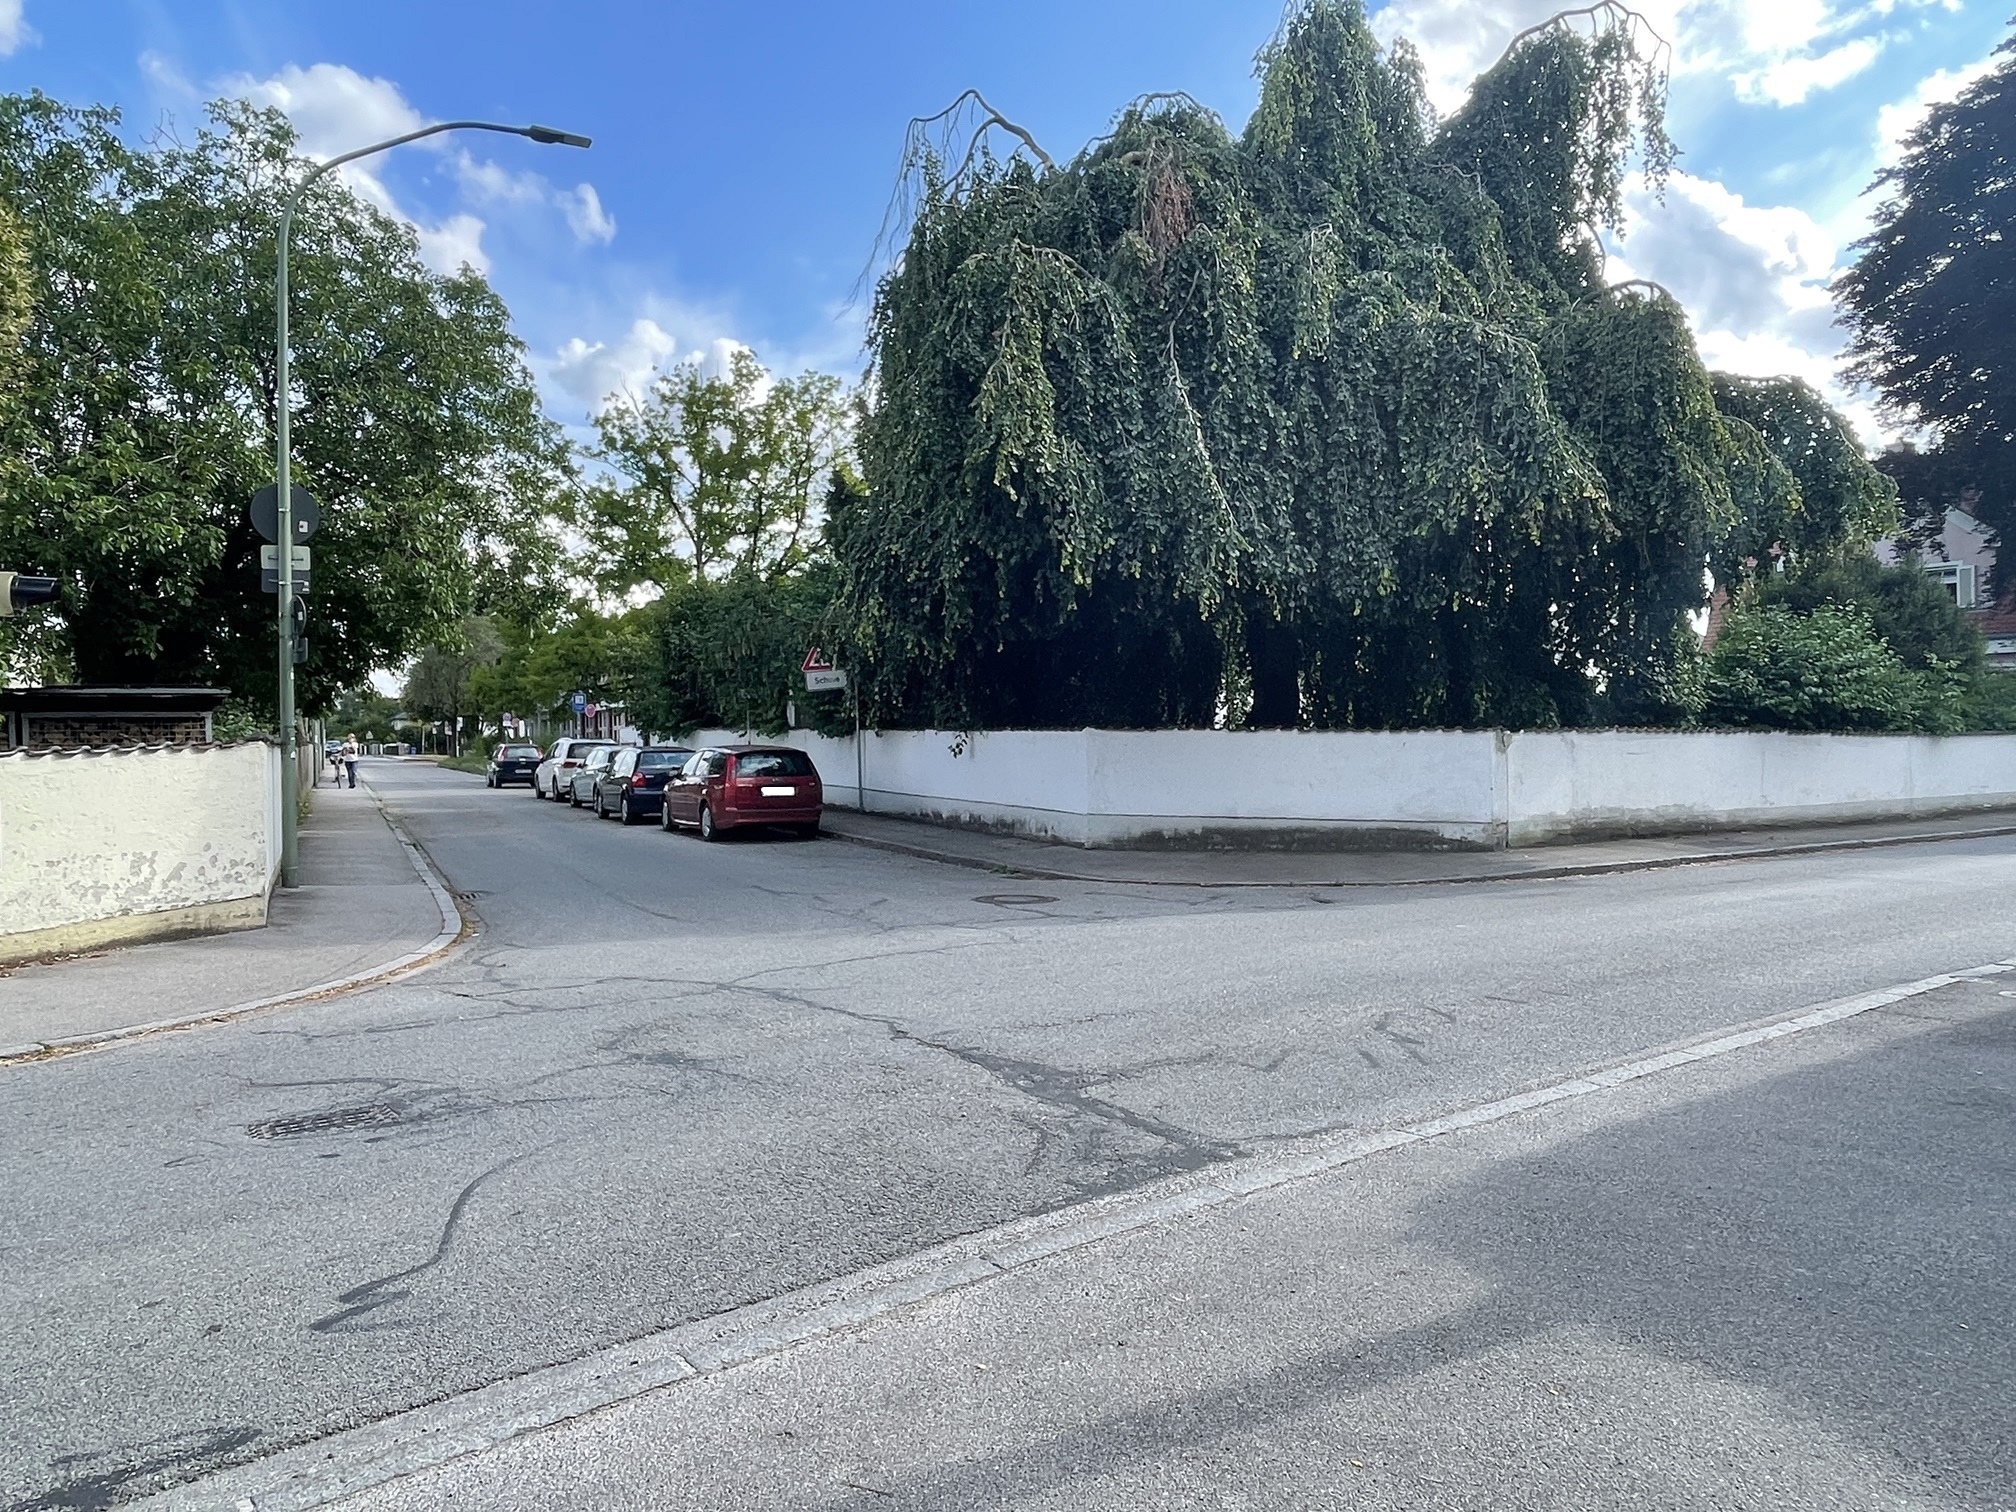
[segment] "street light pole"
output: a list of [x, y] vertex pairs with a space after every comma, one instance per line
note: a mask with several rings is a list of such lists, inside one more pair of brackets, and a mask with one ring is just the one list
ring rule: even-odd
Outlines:
[[276, 435], [278, 663], [277, 712], [282, 753], [282, 886], [295, 887], [299, 879], [298, 844], [299, 767], [294, 694], [294, 539], [290, 481], [290, 373], [288, 307], [288, 245], [292, 219], [307, 190], [319, 179], [348, 162], [441, 133], [459, 130], [482, 130], [522, 136], [540, 144], [589, 148], [591, 138], [538, 125], [519, 126], [477, 121], [442, 122], [326, 160], [311, 170], [294, 190], [282, 210], [278, 233], [276, 318]]

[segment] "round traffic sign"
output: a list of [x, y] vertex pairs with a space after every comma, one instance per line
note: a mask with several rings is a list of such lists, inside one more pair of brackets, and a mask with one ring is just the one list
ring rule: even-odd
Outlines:
[[[269, 543], [278, 544], [278, 486], [270, 483], [255, 493], [250, 506], [250, 520], [258, 534]], [[298, 485], [290, 485], [294, 544], [303, 544], [316, 533], [320, 522], [319, 504], [306, 489]]]

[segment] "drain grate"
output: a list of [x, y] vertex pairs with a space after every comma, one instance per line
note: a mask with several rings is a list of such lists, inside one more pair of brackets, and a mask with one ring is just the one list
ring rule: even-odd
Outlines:
[[276, 1139], [391, 1125], [401, 1122], [401, 1115], [397, 1107], [384, 1103], [372, 1103], [302, 1114], [288, 1115], [255, 1122], [247, 1126], [248, 1135], [258, 1139]]
[[1030, 893], [1004, 893], [978, 896], [974, 901], [998, 906], [1011, 907], [1035, 906], [1053, 903], [1060, 901], [1054, 896]]

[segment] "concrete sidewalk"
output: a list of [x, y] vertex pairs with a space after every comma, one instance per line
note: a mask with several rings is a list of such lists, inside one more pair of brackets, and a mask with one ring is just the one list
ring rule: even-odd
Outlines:
[[275, 890], [265, 929], [138, 945], [0, 971], [0, 1059], [233, 1011], [334, 987], [413, 963], [407, 958], [441, 949], [461, 926], [453, 900], [421, 874], [406, 843], [394, 832], [369, 788], [339, 789], [325, 785], [314, 791], [312, 811], [300, 829], [301, 887]]
[[1589, 875], [1719, 861], [2016, 834], [2016, 812], [1985, 812], [1931, 819], [1735, 830], [1495, 851], [1267, 851], [1094, 849], [828, 808], [823, 827], [836, 838], [924, 859], [1039, 880], [1203, 887], [1332, 887], [1422, 885]]

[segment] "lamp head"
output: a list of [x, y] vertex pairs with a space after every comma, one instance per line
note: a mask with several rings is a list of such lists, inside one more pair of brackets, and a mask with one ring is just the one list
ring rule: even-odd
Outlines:
[[585, 149], [592, 146], [592, 139], [588, 136], [566, 132], [546, 126], [533, 125], [525, 128], [524, 134], [536, 143], [547, 145], [563, 145]]

